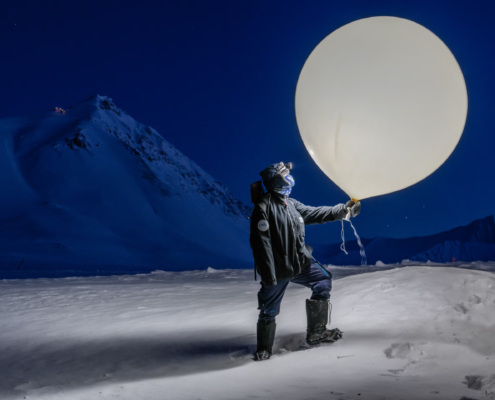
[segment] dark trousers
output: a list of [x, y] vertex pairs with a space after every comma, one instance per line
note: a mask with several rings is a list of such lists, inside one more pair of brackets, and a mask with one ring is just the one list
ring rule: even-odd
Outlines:
[[262, 282], [260, 291], [258, 293], [258, 309], [260, 310], [259, 319], [263, 319], [267, 321], [275, 321], [275, 317], [279, 314], [281, 302], [289, 282], [293, 282], [302, 285], [311, 289], [312, 293], [311, 299], [318, 300], [329, 300], [332, 286], [332, 276], [330, 272], [326, 270], [318, 264], [313, 262], [310, 267], [303, 271], [292, 279], [279, 281], [276, 286], [266, 287]]

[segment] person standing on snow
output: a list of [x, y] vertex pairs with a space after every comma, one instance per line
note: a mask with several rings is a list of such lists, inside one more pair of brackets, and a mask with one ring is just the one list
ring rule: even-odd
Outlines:
[[314, 345], [323, 342], [334, 342], [342, 337], [342, 333], [338, 328], [327, 330], [331, 306], [329, 302], [332, 283], [332, 275], [311, 257], [312, 248], [305, 244], [305, 225], [318, 224], [345, 219], [348, 213], [353, 217], [360, 213], [361, 203], [350, 200], [344, 205], [313, 207], [307, 206], [288, 196], [295, 184], [294, 178], [290, 175], [291, 163], [285, 164], [281, 162], [269, 166], [260, 173], [267, 193], [260, 193], [261, 181], [252, 185], [258, 185], [258, 195], [252, 195], [255, 206], [251, 217], [250, 242], [255, 262], [255, 269], [261, 277], [261, 287], [258, 294], [258, 300], [260, 313], [257, 325], [257, 349], [254, 360], [261, 361], [271, 358], [276, 328], [275, 317], [279, 314], [281, 302], [289, 282], [301, 284], [313, 290], [311, 298], [306, 300], [307, 325], [307, 344]]

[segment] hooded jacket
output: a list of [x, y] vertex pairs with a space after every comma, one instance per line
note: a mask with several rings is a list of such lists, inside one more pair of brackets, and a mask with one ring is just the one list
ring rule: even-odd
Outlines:
[[328, 206], [316, 207], [307, 206], [294, 199], [272, 191], [264, 195], [261, 201], [255, 205], [251, 218], [250, 235], [250, 242], [255, 262], [255, 267], [263, 283], [267, 286], [275, 286], [278, 280], [291, 279], [311, 265], [311, 254], [305, 243], [305, 225], [318, 224], [335, 221], [345, 207], [342, 203], [332, 207]]

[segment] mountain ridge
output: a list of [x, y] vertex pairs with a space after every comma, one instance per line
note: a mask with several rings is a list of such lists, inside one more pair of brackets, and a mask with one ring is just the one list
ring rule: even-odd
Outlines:
[[23, 268], [95, 269], [116, 267], [155, 269], [202, 269], [212, 265], [233, 268], [248, 267], [251, 263], [248, 235], [250, 209], [232, 196], [230, 191], [172, 145], [152, 128], [136, 121], [128, 114], [116, 106], [109, 97], [94, 95], [66, 110], [41, 113], [25, 117], [12, 117], [0, 120], [0, 168], [4, 173], [0, 178], [0, 186], [8, 188], [0, 197], [0, 270], [11, 268], [25, 258]]
[[[418, 261], [451, 262], [453, 258], [459, 261], [486, 261], [495, 260], [495, 216], [491, 215], [484, 218], [475, 220], [464, 226], [457, 227], [437, 234], [407, 238], [393, 238], [377, 237], [372, 239], [360, 238], [365, 248], [369, 264], [375, 264], [378, 260], [387, 264], [398, 263], [407, 259]], [[346, 246], [349, 252], [347, 257], [340, 249], [340, 244], [324, 245], [315, 245], [315, 256], [325, 263], [337, 265], [360, 265], [361, 259], [356, 240], [346, 241]], [[487, 245], [483, 246], [466, 245], [470, 243], [477, 243]], [[490, 246], [494, 246], [494, 249], [489, 250]], [[453, 246], [456, 241], [459, 245]], [[478, 253], [475, 249], [479, 249]], [[493, 250], [493, 257], [491, 256]]]

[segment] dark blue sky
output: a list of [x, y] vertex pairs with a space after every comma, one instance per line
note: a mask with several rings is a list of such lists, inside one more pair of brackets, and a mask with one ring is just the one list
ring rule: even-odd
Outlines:
[[[410, 19], [430, 29], [444, 41], [458, 60], [467, 82], [469, 101], [467, 125], [459, 145], [447, 162], [434, 174], [419, 184], [399, 192], [363, 201], [363, 213], [355, 222], [359, 233], [366, 237], [382, 236], [399, 237], [428, 234], [451, 228], [494, 213], [495, 85], [493, 77], [495, 69], [495, 3], [490, 1], [395, 0], [335, 1], [121, 1], [64, 1], [2, 2], [0, 10], [0, 117], [33, 113], [59, 106], [66, 107], [95, 93], [112, 97], [117, 105], [139, 121], [155, 128], [169, 141], [228, 187], [242, 201], [249, 204], [249, 186], [266, 165], [283, 160], [295, 162], [293, 173], [296, 180], [293, 196], [308, 205], [330, 205], [347, 200], [346, 195], [316, 167], [301, 141], [295, 120], [294, 95], [299, 73], [306, 59], [317, 44], [335, 29], [356, 19], [384, 15]], [[309, 242], [338, 242], [340, 225], [334, 224], [308, 230]]]

